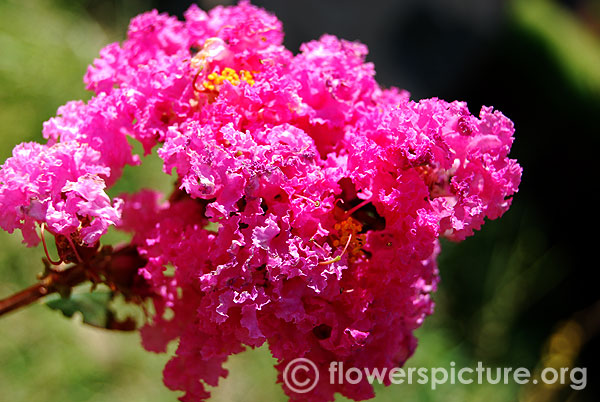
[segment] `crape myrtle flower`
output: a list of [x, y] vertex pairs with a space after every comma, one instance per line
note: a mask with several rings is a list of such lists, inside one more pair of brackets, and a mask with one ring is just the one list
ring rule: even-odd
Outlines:
[[[243, 0], [238, 6], [217, 7], [207, 13], [194, 5], [186, 12], [184, 21], [152, 11], [133, 18], [125, 42], [106, 45], [83, 79], [95, 96], [88, 102], [68, 102], [42, 128], [47, 144], [25, 143], [17, 146], [0, 171], [0, 226], [10, 232], [19, 228], [30, 247], [40, 242], [39, 226], [54, 236], [64, 236], [79, 246], [94, 246], [111, 225], [132, 234], [132, 243], [148, 263], [138, 271], [154, 292], [154, 308], [141, 332], [145, 349], [163, 353], [171, 340], [179, 339], [177, 351], [164, 370], [164, 383], [171, 389], [184, 391], [181, 401], [201, 401], [211, 396], [204, 386], [215, 386], [228, 373], [222, 366], [229, 356], [266, 343], [277, 362], [280, 382], [286, 363], [301, 356], [317, 363], [321, 380], [311, 392], [299, 395], [282, 385], [292, 401], [332, 401], [336, 392], [356, 400], [373, 397], [373, 389], [365, 380], [357, 384], [328, 384], [328, 363], [341, 360], [348, 367], [393, 368], [403, 364], [417, 345], [413, 332], [433, 310], [432, 294], [438, 281], [436, 258], [440, 251], [440, 237], [461, 241], [483, 226], [485, 218], [498, 219], [509, 207], [521, 178], [521, 167], [508, 156], [513, 139], [513, 123], [501, 113], [485, 106], [476, 118], [463, 102], [432, 99], [414, 101], [406, 91], [381, 88], [374, 79], [375, 67], [365, 61], [367, 46], [328, 35], [303, 45], [296, 56], [282, 45], [283, 32], [280, 20]], [[118, 180], [125, 165], [138, 165], [141, 159], [133, 153], [127, 137], [141, 142], [145, 153], [157, 152], [164, 162], [164, 172], [175, 177], [176, 189], [169, 197], [149, 189], [110, 200], [105, 191]]]

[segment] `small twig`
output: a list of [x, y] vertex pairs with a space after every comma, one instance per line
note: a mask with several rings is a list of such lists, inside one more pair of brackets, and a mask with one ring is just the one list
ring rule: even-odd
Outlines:
[[48, 291], [47, 287], [40, 283], [32, 286], [21, 291], [7, 298], [0, 300], [0, 316], [9, 312], [30, 304], [47, 295]]
[[71, 238], [71, 236], [66, 236], [69, 243], [77, 259], [78, 263], [83, 263], [83, 261], [79, 254], [75, 245]]
[[145, 265], [147, 261], [139, 255], [136, 246], [125, 246], [114, 251], [111, 247], [103, 248], [92, 258], [62, 270], [53, 270], [46, 261], [46, 270], [41, 276], [38, 283], [1, 300], [0, 298], [0, 316], [24, 306], [28, 305], [52, 293], [59, 293], [64, 296], [69, 294], [72, 288], [90, 280], [105, 284], [112, 289], [121, 293], [126, 297], [143, 297], [153, 296], [143, 277], [138, 275], [138, 270]]
[[53, 265], [59, 265], [64, 261], [62, 261], [59, 256], [59, 260], [57, 261], [52, 260], [49, 254], [46, 241], [45, 238], [45, 222], [40, 225], [41, 238], [43, 245], [44, 251], [48, 261]]
[[55, 271], [51, 270], [45, 277], [41, 279], [39, 283], [31, 286], [8, 297], [0, 300], [0, 316], [27, 305], [31, 304], [40, 299], [52, 293], [58, 292], [62, 289], [74, 287], [88, 280], [83, 265], [76, 265], [63, 271]]

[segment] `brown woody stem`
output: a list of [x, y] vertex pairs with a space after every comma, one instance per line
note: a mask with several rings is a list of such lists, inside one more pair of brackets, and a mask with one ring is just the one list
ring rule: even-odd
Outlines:
[[94, 250], [90, 256], [77, 264], [63, 270], [51, 269], [48, 262], [46, 262], [46, 270], [38, 283], [8, 297], [0, 300], [0, 316], [24, 306], [28, 305], [50, 294], [58, 292], [63, 296], [69, 295], [72, 288], [89, 280], [95, 284], [104, 283], [112, 290], [121, 293], [129, 300], [138, 300], [152, 295], [151, 291], [144, 279], [138, 275], [138, 270], [146, 264], [146, 260], [141, 257], [134, 246], [125, 246], [115, 250], [111, 247], [104, 247], [100, 250]]
[[48, 290], [44, 285], [40, 284], [36, 284], [10, 296], [4, 299], [0, 300], [0, 316], [24, 306], [28, 305], [43, 297], [48, 294]]
[[76, 265], [63, 271], [50, 271], [40, 282], [14, 294], [6, 298], [0, 300], [0, 316], [27, 305], [31, 304], [40, 299], [52, 293], [59, 292], [64, 289], [69, 289], [84, 282], [88, 279], [86, 275], [83, 265]]

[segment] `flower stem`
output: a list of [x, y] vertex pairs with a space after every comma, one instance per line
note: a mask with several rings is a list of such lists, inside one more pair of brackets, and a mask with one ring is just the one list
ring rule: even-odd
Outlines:
[[0, 316], [22, 307], [29, 305], [46, 296], [53, 293], [58, 292], [62, 289], [71, 288], [86, 281], [87, 277], [83, 265], [77, 265], [62, 271], [51, 271], [36, 284], [18, 292], [10, 296], [0, 300]]
[[57, 293], [67, 298], [73, 287], [89, 281], [95, 284], [105, 284], [114, 291], [118, 291], [128, 299], [135, 298], [141, 299], [153, 295], [144, 278], [138, 275], [138, 270], [145, 265], [147, 261], [139, 255], [136, 246], [124, 246], [115, 250], [111, 247], [104, 247], [94, 255], [77, 264], [61, 270], [52, 269], [49, 262], [45, 261], [46, 268], [44, 274], [40, 276], [38, 283], [1, 300], [0, 298], [0, 316], [24, 306], [29, 305], [46, 296], [53, 293]]

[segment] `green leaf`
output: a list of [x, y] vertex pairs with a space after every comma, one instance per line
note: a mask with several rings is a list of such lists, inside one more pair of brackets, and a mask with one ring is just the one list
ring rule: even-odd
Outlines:
[[83, 322], [90, 325], [102, 328], [108, 328], [113, 318], [113, 313], [109, 309], [109, 304], [113, 297], [112, 292], [96, 292], [92, 293], [85, 293], [73, 294], [68, 298], [61, 298], [49, 301], [45, 304], [52, 309], [61, 311], [67, 317], [71, 318], [75, 313], [80, 312], [83, 317]]

